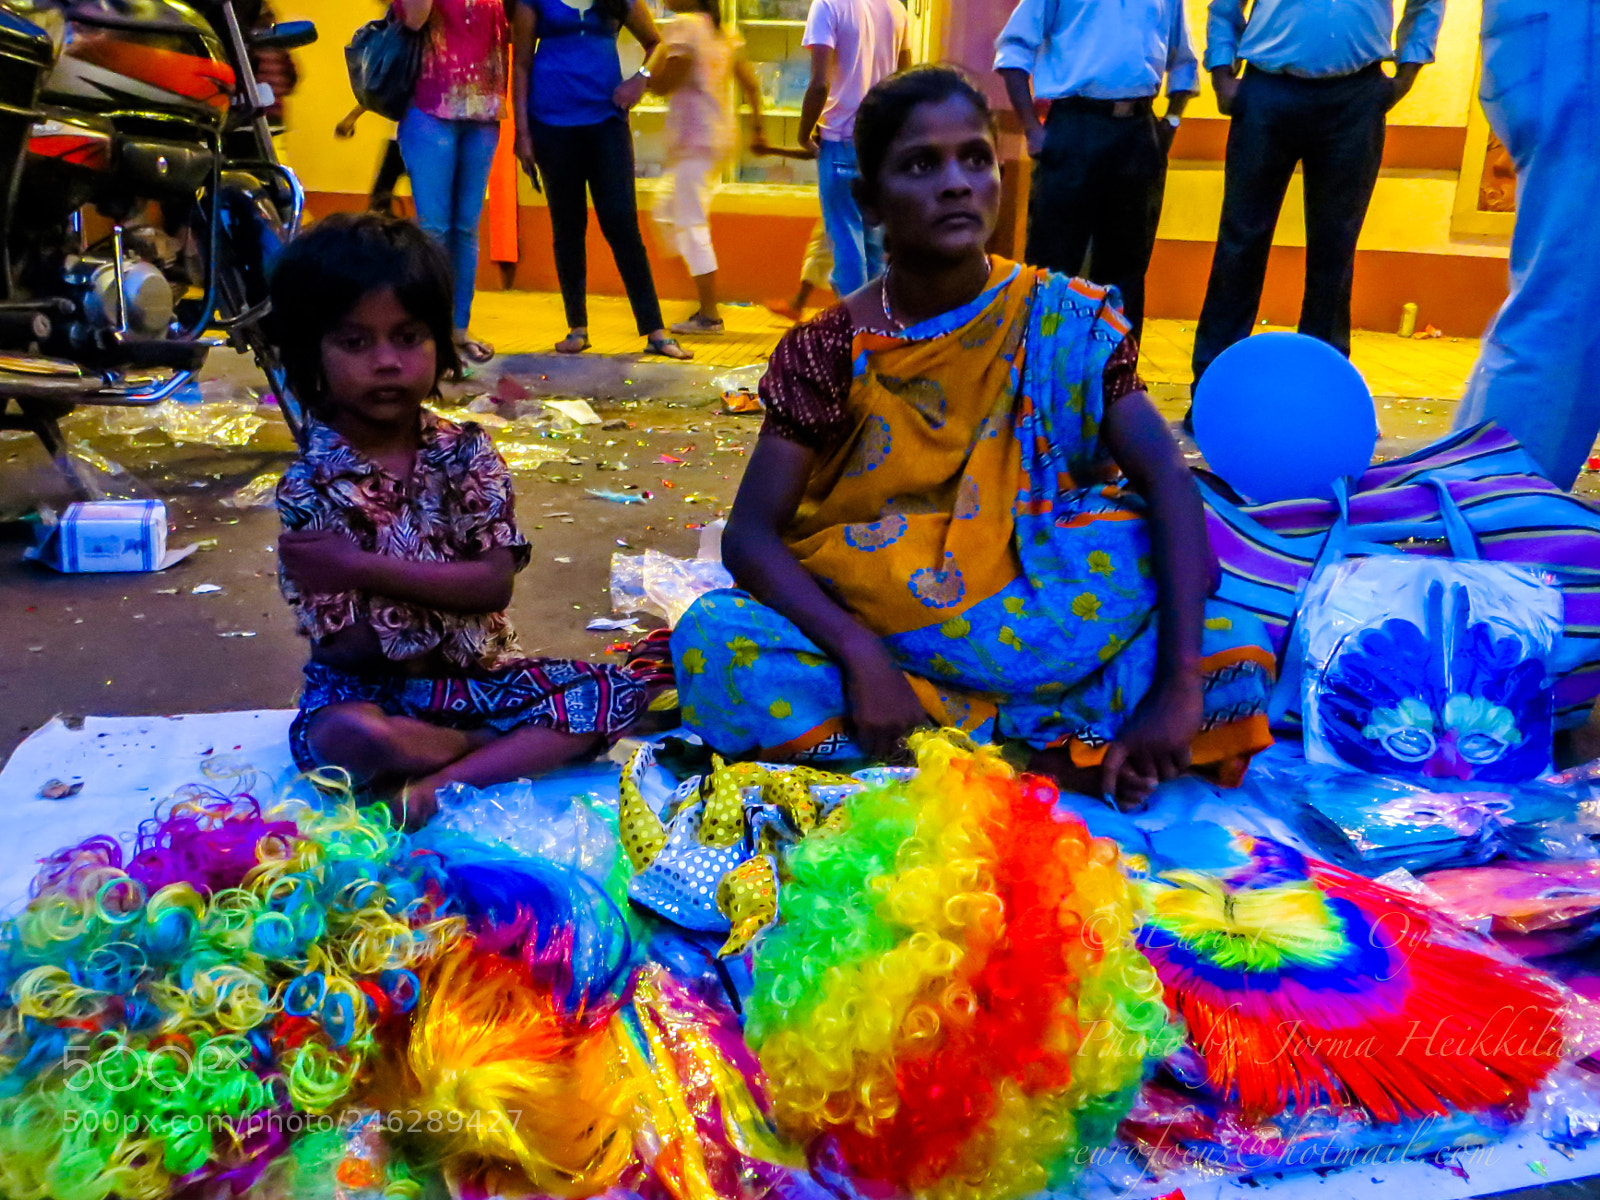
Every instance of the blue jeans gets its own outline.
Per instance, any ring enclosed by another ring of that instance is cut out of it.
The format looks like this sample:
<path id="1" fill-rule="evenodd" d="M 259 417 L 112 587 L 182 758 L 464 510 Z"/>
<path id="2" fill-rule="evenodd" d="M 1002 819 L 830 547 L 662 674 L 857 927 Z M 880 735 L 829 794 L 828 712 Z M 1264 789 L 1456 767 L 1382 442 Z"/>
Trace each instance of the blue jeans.
<path id="1" fill-rule="evenodd" d="M 478 233 L 490 171 L 500 132 L 498 122 L 439 119 L 412 107 L 399 123 L 398 136 L 421 227 L 448 251 L 455 282 L 454 323 L 457 330 L 466 330 L 470 319 L 478 261 Z"/>
<path id="2" fill-rule="evenodd" d="M 833 245 L 834 263 L 831 280 L 834 291 L 842 299 L 861 288 L 882 271 L 884 256 L 881 229 L 866 226 L 853 192 L 853 183 L 860 176 L 852 142 L 822 140 L 818 159 L 819 191 L 824 225 Z"/>
<path id="3" fill-rule="evenodd" d="M 1600 64 L 1600 12 L 1594 4 L 1551 4 L 1537 0 L 1484 0 L 1480 97 L 1490 124 L 1507 149 L 1517 169 L 1517 209 L 1510 253 L 1510 294 L 1488 330 L 1456 419 L 1457 429 L 1492 419 L 1521 441 L 1553 483 L 1571 489 L 1600 431 L 1600 332 L 1593 317 L 1600 302 L 1600 226 L 1594 219 L 1594 195 L 1600 176 L 1594 153 L 1600 114 L 1592 83 Z"/>

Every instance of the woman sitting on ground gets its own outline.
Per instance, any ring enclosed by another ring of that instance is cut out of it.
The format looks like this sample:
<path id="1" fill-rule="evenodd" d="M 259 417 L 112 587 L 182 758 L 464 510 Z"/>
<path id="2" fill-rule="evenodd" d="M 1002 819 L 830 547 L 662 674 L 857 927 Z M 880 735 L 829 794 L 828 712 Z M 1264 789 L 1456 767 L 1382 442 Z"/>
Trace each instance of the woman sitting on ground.
<path id="1" fill-rule="evenodd" d="M 884 228 L 892 259 L 884 276 L 785 336 L 760 387 L 768 413 L 722 540 L 726 562 L 743 590 L 708 594 L 682 620 L 672 639 L 685 723 L 723 754 L 768 758 L 891 757 L 909 730 L 930 721 L 1029 746 L 1029 765 L 1076 789 L 1133 802 L 1195 763 L 1233 772 L 1269 742 L 1264 711 L 1274 660 L 1255 616 L 1207 597 L 1216 575 L 1199 496 L 1172 436 L 1136 376 L 1137 349 L 1112 291 L 985 254 L 1001 192 L 992 117 L 983 96 L 953 67 L 920 67 L 882 81 L 862 102 L 855 133 L 863 213 Z"/>

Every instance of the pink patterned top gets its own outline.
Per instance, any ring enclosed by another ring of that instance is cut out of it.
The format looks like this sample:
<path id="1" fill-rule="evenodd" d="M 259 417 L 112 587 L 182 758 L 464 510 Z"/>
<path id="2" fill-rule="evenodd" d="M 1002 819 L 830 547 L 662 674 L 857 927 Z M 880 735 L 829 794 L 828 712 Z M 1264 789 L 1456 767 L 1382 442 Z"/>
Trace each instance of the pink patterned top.
<path id="1" fill-rule="evenodd" d="M 440 119 L 497 122 L 505 117 L 508 68 L 509 27 L 504 0 L 434 0 L 431 16 L 424 30 L 426 38 L 413 104 L 423 112 Z"/>

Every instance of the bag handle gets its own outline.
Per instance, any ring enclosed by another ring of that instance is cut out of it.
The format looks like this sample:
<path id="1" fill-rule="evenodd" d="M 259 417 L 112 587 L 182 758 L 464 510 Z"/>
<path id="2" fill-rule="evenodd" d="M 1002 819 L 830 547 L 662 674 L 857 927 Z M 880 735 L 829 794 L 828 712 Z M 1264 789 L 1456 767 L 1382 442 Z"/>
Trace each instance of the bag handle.
<path id="1" fill-rule="evenodd" d="M 1482 558 L 1481 548 L 1477 538 L 1443 479 L 1434 476 L 1427 481 L 1438 495 L 1441 521 L 1452 557 L 1476 562 Z"/>
<path id="2" fill-rule="evenodd" d="M 1439 506 L 1439 523 L 1453 558 L 1470 561 L 1480 561 L 1483 555 L 1477 537 L 1443 479 L 1434 476 L 1426 481 L 1436 494 Z M 1333 482 L 1332 489 L 1339 514 L 1331 526 L 1311 571 L 1310 578 L 1314 580 L 1321 572 L 1338 564 L 1350 553 L 1353 547 L 1365 544 L 1352 541 L 1349 487 L 1349 479 L 1341 478 Z M 1376 523 L 1372 528 L 1381 527 L 1383 523 Z"/>
<path id="3" fill-rule="evenodd" d="M 1345 558 L 1349 545 L 1349 498 L 1347 480 L 1341 477 L 1333 482 L 1332 491 L 1339 513 L 1324 539 L 1304 587 L 1300 591 L 1285 631 L 1284 649 L 1278 678 L 1269 697 L 1267 714 L 1270 727 L 1282 727 L 1293 708 L 1298 706 L 1303 688 L 1304 666 L 1298 630 L 1305 595 L 1323 572 L 1335 566 Z"/>
<path id="4" fill-rule="evenodd" d="M 1298 636 L 1298 625 L 1302 614 L 1298 603 L 1285 634 L 1284 652 L 1278 680 L 1269 698 L 1267 719 L 1274 728 L 1283 725 L 1292 710 L 1302 699 L 1304 663 Z M 1481 550 L 1475 535 L 1443 479 L 1433 478 L 1428 481 L 1438 496 L 1441 524 L 1453 558 L 1473 561 L 1481 560 Z M 1348 480 L 1342 478 L 1335 481 L 1332 488 L 1339 512 L 1313 565 L 1306 587 L 1307 592 L 1322 572 L 1343 561 L 1351 547 Z"/>
<path id="5" fill-rule="evenodd" d="M 1321 548 L 1311 567 L 1307 582 L 1315 581 L 1324 571 L 1337 565 L 1344 560 L 1350 550 L 1350 513 L 1348 480 L 1342 477 L 1332 481 L 1333 498 L 1338 508 L 1338 514 L 1325 537 Z"/>

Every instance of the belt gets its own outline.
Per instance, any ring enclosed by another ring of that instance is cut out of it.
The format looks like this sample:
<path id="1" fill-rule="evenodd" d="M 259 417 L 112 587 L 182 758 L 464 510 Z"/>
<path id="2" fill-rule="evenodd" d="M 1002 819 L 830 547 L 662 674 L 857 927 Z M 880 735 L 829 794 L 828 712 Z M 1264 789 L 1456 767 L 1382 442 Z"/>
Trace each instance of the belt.
<path id="1" fill-rule="evenodd" d="M 1100 99 L 1078 96 L 1069 96 L 1053 101 L 1051 107 L 1052 114 L 1055 110 L 1087 112 L 1123 119 L 1150 114 L 1153 110 L 1151 97 L 1124 99 Z"/>
<path id="2" fill-rule="evenodd" d="M 1246 63 L 1245 75 L 1262 75 L 1277 79 L 1290 80 L 1299 83 L 1318 85 L 1335 84 L 1353 79 L 1370 76 L 1375 73 L 1382 74 L 1381 62 L 1374 62 L 1362 68 L 1342 74 L 1309 76 L 1286 71 L 1272 71 Z"/>

